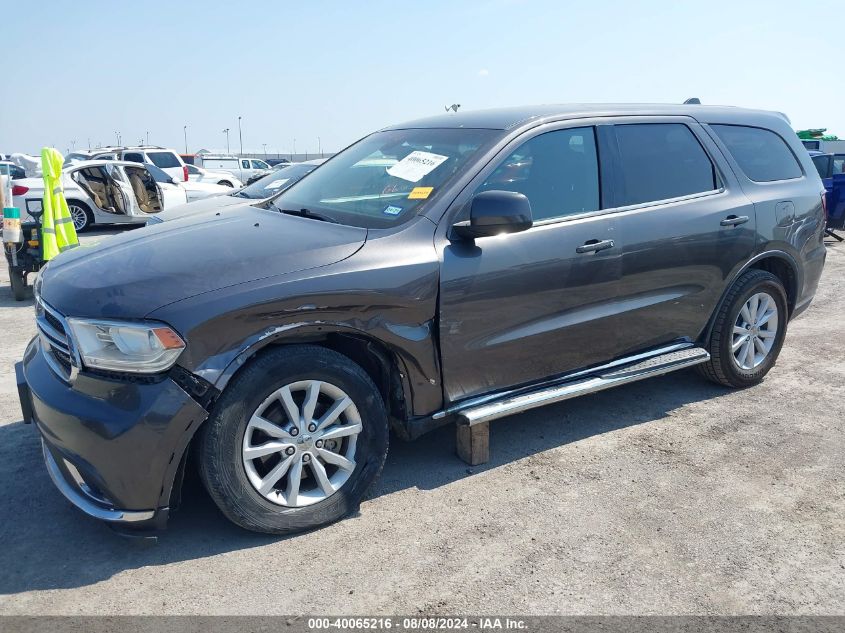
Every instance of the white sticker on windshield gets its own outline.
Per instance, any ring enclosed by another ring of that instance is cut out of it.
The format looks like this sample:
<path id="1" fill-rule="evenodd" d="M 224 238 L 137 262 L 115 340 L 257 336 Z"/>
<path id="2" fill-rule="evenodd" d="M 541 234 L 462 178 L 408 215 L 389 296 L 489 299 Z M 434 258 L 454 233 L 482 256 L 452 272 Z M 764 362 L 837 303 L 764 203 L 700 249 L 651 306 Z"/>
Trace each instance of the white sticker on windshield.
<path id="1" fill-rule="evenodd" d="M 387 169 L 387 173 L 393 176 L 415 183 L 431 172 L 449 158 L 445 156 L 423 151 L 413 151 L 394 165 Z"/>
<path id="2" fill-rule="evenodd" d="M 282 186 L 289 181 L 289 178 L 281 178 L 283 179 L 278 179 L 271 182 L 263 188 L 266 189 L 276 189 Z"/>

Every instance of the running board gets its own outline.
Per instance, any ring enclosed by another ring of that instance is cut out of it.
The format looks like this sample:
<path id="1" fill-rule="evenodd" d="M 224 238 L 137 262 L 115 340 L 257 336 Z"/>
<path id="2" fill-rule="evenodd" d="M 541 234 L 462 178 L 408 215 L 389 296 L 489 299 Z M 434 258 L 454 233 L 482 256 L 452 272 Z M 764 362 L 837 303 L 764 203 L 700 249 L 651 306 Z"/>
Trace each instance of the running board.
<path id="1" fill-rule="evenodd" d="M 543 388 L 537 391 L 510 397 L 457 411 L 458 424 L 473 426 L 538 407 L 652 377 L 708 361 L 711 355 L 702 348 L 691 347 L 663 354 L 629 364 L 617 366 L 610 369 L 599 370 L 594 374 Z"/>

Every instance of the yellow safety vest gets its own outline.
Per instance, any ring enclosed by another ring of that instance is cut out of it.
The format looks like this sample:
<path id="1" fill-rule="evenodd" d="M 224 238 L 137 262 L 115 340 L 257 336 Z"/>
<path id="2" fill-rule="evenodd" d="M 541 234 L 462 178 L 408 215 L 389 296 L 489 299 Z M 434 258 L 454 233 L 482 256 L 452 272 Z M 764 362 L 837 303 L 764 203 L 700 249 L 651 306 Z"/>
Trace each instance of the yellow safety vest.
<path id="1" fill-rule="evenodd" d="M 48 261 L 60 253 L 79 244 L 76 232 L 63 191 L 62 178 L 63 156 L 56 149 L 44 147 L 41 153 L 41 157 L 44 187 L 42 226 L 43 261 Z"/>

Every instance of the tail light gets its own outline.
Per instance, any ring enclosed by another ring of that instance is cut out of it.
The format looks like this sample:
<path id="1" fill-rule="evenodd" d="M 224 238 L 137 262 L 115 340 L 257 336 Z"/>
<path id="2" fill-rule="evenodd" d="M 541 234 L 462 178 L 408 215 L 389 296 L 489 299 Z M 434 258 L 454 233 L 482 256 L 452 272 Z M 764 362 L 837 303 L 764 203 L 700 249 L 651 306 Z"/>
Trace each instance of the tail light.
<path id="1" fill-rule="evenodd" d="M 23 195 L 29 191 L 28 187 L 20 185 L 13 185 L 12 190 L 12 196 L 19 196 Z"/>
<path id="2" fill-rule="evenodd" d="M 824 214 L 825 221 L 826 223 L 828 219 L 827 198 L 827 194 L 826 192 L 821 194 L 822 206 Z"/>
<path id="3" fill-rule="evenodd" d="M 188 169 L 186 165 L 183 165 L 183 174 L 184 180 L 185 182 L 189 181 L 189 174 Z"/>

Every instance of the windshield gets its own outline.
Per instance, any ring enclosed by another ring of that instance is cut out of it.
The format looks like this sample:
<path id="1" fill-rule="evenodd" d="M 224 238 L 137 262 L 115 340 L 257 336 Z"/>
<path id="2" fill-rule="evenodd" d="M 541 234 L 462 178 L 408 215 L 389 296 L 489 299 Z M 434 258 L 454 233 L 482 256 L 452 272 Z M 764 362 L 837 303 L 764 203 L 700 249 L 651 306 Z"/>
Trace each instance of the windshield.
<path id="1" fill-rule="evenodd" d="M 264 199 L 279 193 L 292 185 L 304 176 L 314 170 L 319 165 L 311 164 L 297 164 L 285 167 L 259 179 L 253 183 L 236 192 L 236 196 L 254 199 Z"/>
<path id="2" fill-rule="evenodd" d="M 496 130 L 450 128 L 391 130 L 372 134 L 334 157 L 313 174 L 294 185 L 273 202 L 273 207 L 281 210 L 300 211 L 304 209 L 342 223 L 368 228 L 384 228 L 401 223 L 416 215 L 422 206 L 448 184 L 480 149 L 493 143 L 500 134 Z"/>

